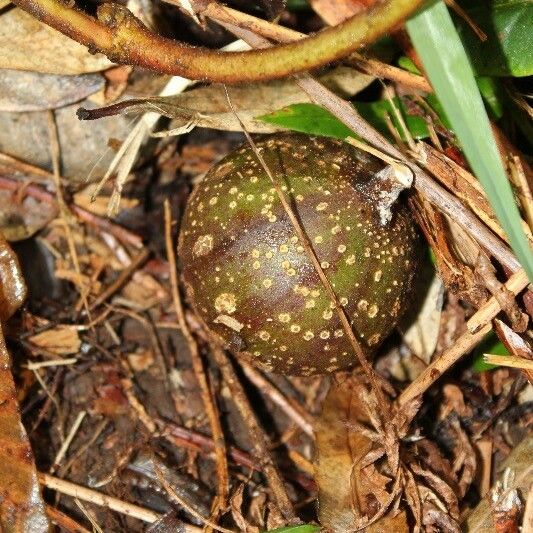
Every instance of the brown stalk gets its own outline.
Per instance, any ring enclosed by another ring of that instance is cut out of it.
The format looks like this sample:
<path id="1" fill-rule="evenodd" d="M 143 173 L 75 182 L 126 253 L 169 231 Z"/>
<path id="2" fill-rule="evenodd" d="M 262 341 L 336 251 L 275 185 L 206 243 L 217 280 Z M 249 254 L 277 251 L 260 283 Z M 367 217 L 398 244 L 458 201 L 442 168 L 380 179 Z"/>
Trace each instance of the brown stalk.
<path id="1" fill-rule="evenodd" d="M 220 420 L 220 416 L 214 399 L 210 389 L 196 340 L 189 330 L 185 317 L 183 306 L 180 297 L 176 261 L 172 236 L 172 218 L 169 200 L 165 198 L 164 207 L 165 235 L 166 251 L 170 269 L 171 291 L 176 314 L 181 331 L 187 342 L 194 372 L 200 388 L 202 399 L 211 428 L 215 448 L 216 468 L 218 481 L 216 510 L 213 519 L 215 519 L 218 511 L 226 508 L 229 488 L 229 479 L 226 446 Z"/>
<path id="2" fill-rule="evenodd" d="M 231 83 L 272 79 L 315 68 L 339 59 L 358 49 L 361 45 L 369 44 L 406 18 L 421 4 L 423 0 L 382 0 L 374 3 L 372 7 L 338 25 L 325 30 L 300 41 L 278 46 L 268 50 L 226 53 L 191 46 L 181 42 L 169 40 L 151 32 L 122 5 L 111 3 L 101 4 L 98 8 L 98 20 L 60 0 L 15 0 L 15 4 L 32 14 L 40 20 L 86 46 L 92 51 L 104 53 L 114 62 L 141 66 L 159 72 L 182 76 L 186 78 Z"/>

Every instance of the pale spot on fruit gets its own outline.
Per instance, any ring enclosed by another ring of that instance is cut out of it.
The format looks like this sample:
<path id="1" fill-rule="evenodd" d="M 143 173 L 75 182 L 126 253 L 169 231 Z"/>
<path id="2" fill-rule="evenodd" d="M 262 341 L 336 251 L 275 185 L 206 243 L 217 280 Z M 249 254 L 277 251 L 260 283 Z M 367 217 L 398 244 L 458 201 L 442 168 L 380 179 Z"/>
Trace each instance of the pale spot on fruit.
<path id="1" fill-rule="evenodd" d="M 374 274 L 374 280 L 375 282 L 379 282 L 381 280 L 382 276 L 382 272 L 381 270 L 377 270 Z"/>
<path id="2" fill-rule="evenodd" d="M 236 296 L 232 293 L 220 293 L 215 300 L 215 308 L 219 313 L 226 314 L 231 314 L 235 312 L 236 308 Z"/>
<path id="3" fill-rule="evenodd" d="M 313 299 L 311 299 L 306 302 L 305 307 L 308 309 L 314 308 L 316 304 L 315 300 Z"/>
<path id="4" fill-rule="evenodd" d="M 322 330 L 319 335 L 321 339 L 326 340 L 324 339 L 328 339 L 330 336 L 330 332 L 327 330 Z"/>
<path id="5" fill-rule="evenodd" d="M 280 253 L 286 253 L 290 250 L 289 249 L 288 245 L 284 244 L 281 244 L 279 248 Z"/>
<path id="6" fill-rule="evenodd" d="M 264 341 L 268 341 L 270 338 L 270 334 L 266 331 L 262 330 L 264 331 L 260 331 L 259 334 L 258 333 L 260 339 Z"/>
<path id="7" fill-rule="evenodd" d="M 353 265 L 355 263 L 356 259 L 354 254 L 351 254 L 347 259 L 346 257 L 345 263 L 348 265 Z"/>
<path id="8" fill-rule="evenodd" d="M 317 210 L 315 211 L 323 211 L 328 208 L 328 203 L 326 202 L 322 202 L 318 204 L 317 205 L 315 209 Z"/>
<path id="9" fill-rule="evenodd" d="M 346 306 L 348 303 L 348 298 L 344 297 L 341 297 L 339 301 L 342 306 Z"/>
<path id="10" fill-rule="evenodd" d="M 265 278 L 262 283 L 265 288 L 270 288 L 272 285 L 272 280 L 268 278 Z"/>
<path id="11" fill-rule="evenodd" d="M 300 325 L 294 324 L 290 326 L 290 331 L 293 333 L 299 333 L 301 329 Z"/>
<path id="12" fill-rule="evenodd" d="M 278 316 L 279 321 L 283 323 L 287 323 L 290 322 L 291 317 L 289 313 L 280 313 Z"/>
<path id="13" fill-rule="evenodd" d="M 325 261 L 324 261 L 320 263 L 321 268 L 324 269 L 328 269 L 330 265 L 329 262 Z"/>
<path id="14" fill-rule="evenodd" d="M 209 204 L 212 206 L 214 205 L 218 202 L 218 198 L 217 197 L 213 197 L 209 200 Z"/>
<path id="15" fill-rule="evenodd" d="M 327 320 L 331 319 L 333 315 L 333 311 L 331 309 L 327 309 L 322 313 L 322 317 L 326 320 Z"/>
<path id="16" fill-rule="evenodd" d="M 258 261 L 254 261 L 252 265 L 253 269 L 257 270 L 258 269 L 261 267 L 261 263 Z"/>
<path id="17" fill-rule="evenodd" d="M 213 248 L 213 237 L 210 235 L 203 235 L 198 238 L 195 243 L 193 247 L 193 253 L 196 257 L 205 255 L 209 253 Z"/>
<path id="18" fill-rule="evenodd" d="M 336 225 L 331 229 L 331 233 L 334 235 L 338 234 L 341 230 L 341 226 L 340 225 Z"/>
<path id="19" fill-rule="evenodd" d="M 346 250 L 347 249 L 345 245 L 339 245 L 337 249 L 338 252 L 340 253 L 344 253 Z"/>
<path id="20" fill-rule="evenodd" d="M 319 235 L 315 237 L 314 242 L 317 244 L 319 244 L 323 242 L 323 237 Z"/>
<path id="21" fill-rule="evenodd" d="M 309 341 L 313 339 L 314 338 L 314 334 L 312 331 L 308 330 L 303 335 L 304 340 Z"/>
<path id="22" fill-rule="evenodd" d="M 253 250 L 252 251 L 252 257 L 255 258 L 259 258 L 261 254 L 259 250 L 255 249 Z"/>
<path id="23" fill-rule="evenodd" d="M 366 310 L 368 307 L 368 301 L 363 299 L 362 299 L 357 303 L 357 307 L 359 311 L 366 311 Z"/>
<path id="24" fill-rule="evenodd" d="M 343 336 L 344 335 L 344 331 L 342 329 L 338 329 L 334 331 L 334 337 L 339 338 Z"/>
<path id="25" fill-rule="evenodd" d="M 373 318 L 377 315 L 378 311 L 379 310 L 377 305 L 373 304 L 368 308 L 368 316 L 371 318 Z"/>

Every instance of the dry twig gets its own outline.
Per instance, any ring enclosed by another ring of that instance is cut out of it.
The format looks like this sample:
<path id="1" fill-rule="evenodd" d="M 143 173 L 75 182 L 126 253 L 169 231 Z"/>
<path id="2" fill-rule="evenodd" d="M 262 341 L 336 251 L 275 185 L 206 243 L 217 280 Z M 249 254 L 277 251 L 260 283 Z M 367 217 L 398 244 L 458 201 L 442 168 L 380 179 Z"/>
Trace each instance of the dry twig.
<path id="1" fill-rule="evenodd" d="M 229 487 L 225 440 L 223 434 L 218 411 L 208 383 L 202 360 L 199 352 L 198 345 L 188 327 L 180 297 L 174 248 L 172 237 L 171 207 L 167 198 L 164 204 L 166 250 L 170 268 L 170 273 L 172 297 L 180 329 L 187 342 L 196 378 L 200 387 L 201 395 L 211 428 L 214 443 L 217 468 L 218 487 L 217 491 L 218 499 L 216 509 L 222 509 L 226 506 Z M 218 512 L 214 512 L 215 517 Z"/>

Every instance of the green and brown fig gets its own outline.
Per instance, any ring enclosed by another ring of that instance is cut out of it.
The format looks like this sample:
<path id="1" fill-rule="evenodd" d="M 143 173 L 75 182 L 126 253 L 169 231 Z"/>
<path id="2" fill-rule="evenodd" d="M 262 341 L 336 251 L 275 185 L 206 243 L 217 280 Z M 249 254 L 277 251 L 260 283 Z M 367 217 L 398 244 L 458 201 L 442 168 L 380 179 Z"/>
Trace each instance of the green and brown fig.
<path id="1" fill-rule="evenodd" d="M 224 158 L 209 171 L 189 200 L 180 231 L 179 256 L 188 298 L 202 321 L 234 352 L 262 368 L 285 374 L 308 375 L 345 369 L 358 362 L 332 303 L 290 221 L 268 176 L 250 147 L 245 145 Z M 409 303 L 413 277 L 421 257 L 420 238 L 408 207 L 399 199 L 392 207 L 392 219 L 385 223 L 377 206 L 382 184 L 376 177 L 387 167 L 382 161 L 341 141 L 290 133 L 270 135 L 257 142 L 257 146 L 299 220 L 366 354 L 371 355 L 392 330 Z"/>

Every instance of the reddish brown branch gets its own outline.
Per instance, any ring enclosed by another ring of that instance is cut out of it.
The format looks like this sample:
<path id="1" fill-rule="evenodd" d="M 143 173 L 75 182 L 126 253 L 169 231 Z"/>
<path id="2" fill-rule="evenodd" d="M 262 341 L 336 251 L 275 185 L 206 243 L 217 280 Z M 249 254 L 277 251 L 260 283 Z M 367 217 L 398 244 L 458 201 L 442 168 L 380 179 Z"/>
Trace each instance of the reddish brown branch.
<path id="1" fill-rule="evenodd" d="M 14 3 L 47 24 L 88 47 L 92 51 L 104 53 L 114 62 L 138 65 L 154 70 L 188 78 L 230 83 L 278 78 L 294 73 L 312 69 L 343 57 L 378 38 L 391 27 L 398 24 L 421 4 L 423 0 L 380 0 L 370 8 L 340 24 L 297 42 L 276 46 L 271 49 L 228 53 L 194 47 L 180 42 L 163 38 L 151 32 L 123 6 L 112 3 L 104 3 L 98 7 L 98 20 L 59 0 L 14 0 Z"/>

